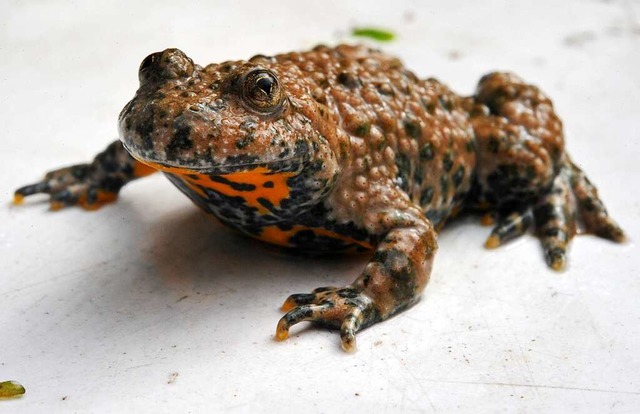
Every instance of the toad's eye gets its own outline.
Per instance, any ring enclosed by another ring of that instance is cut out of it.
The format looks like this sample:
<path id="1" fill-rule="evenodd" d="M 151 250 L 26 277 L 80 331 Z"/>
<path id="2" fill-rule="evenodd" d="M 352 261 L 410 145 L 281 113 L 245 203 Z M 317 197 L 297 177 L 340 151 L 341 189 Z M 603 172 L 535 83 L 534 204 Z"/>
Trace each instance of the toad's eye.
<path id="1" fill-rule="evenodd" d="M 252 108 L 262 112 L 273 112 L 279 109 L 282 103 L 284 97 L 277 79 L 273 73 L 267 70 L 262 69 L 258 69 L 247 74 L 244 80 L 243 90 L 243 94 L 246 101 Z"/>

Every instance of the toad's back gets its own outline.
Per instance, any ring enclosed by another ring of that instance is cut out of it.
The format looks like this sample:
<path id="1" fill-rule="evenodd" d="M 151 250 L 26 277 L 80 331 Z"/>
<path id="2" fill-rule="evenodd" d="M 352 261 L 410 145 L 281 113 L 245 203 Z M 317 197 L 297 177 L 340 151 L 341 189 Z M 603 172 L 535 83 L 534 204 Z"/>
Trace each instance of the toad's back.
<path id="1" fill-rule="evenodd" d="M 340 189 L 326 201 L 337 215 L 352 220 L 365 214 L 366 210 L 388 207 L 390 198 L 408 198 L 411 202 L 421 206 L 426 214 L 436 225 L 442 222 L 456 206 L 460 206 L 471 186 L 471 178 L 476 162 L 474 137 L 468 114 L 463 107 L 465 100 L 434 79 L 420 80 L 397 59 L 366 47 L 342 45 L 336 48 L 320 46 L 308 52 L 279 55 L 274 58 L 257 57 L 251 60 L 268 64 L 277 63 L 288 76 L 296 76 L 310 80 L 309 92 L 313 100 L 323 106 L 334 116 L 329 116 L 327 122 L 333 122 L 349 136 L 350 150 L 343 166 Z"/>

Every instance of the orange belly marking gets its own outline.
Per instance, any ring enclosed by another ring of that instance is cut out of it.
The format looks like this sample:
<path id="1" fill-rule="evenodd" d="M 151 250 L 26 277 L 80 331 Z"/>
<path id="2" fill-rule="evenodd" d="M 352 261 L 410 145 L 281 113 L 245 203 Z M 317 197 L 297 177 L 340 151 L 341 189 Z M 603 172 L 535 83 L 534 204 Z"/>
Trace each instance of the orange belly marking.
<path id="1" fill-rule="evenodd" d="M 219 177 L 229 182 L 214 181 L 210 176 L 203 174 L 181 174 L 181 177 L 190 188 L 202 195 L 205 193 L 200 188 L 207 188 L 229 197 L 241 197 L 248 206 L 256 208 L 260 214 L 267 214 L 270 210 L 261 203 L 258 199 L 264 199 L 274 206 L 280 206 L 281 202 L 289 197 L 290 193 L 290 189 L 286 181 L 296 173 L 290 172 L 274 173 L 264 167 L 258 167 L 251 170 L 219 175 Z M 241 185 L 253 186 L 253 189 L 244 190 L 233 187 L 234 184 Z"/>
<path id="2" fill-rule="evenodd" d="M 203 198 L 208 198 L 202 188 L 211 189 L 226 196 L 233 197 L 241 197 L 248 206 L 256 208 L 259 214 L 268 214 L 270 210 L 258 201 L 262 198 L 274 206 L 280 206 L 281 202 L 289 197 L 291 191 L 286 181 L 297 173 L 293 172 L 273 172 L 267 168 L 261 166 L 249 170 L 219 175 L 223 182 L 213 180 L 209 175 L 200 173 L 196 170 L 191 170 L 186 167 L 169 167 L 146 161 L 141 161 L 149 167 L 176 175 L 192 190 Z M 234 188 L 235 184 L 241 186 L 246 184 L 255 187 L 249 190 Z"/>
<path id="3" fill-rule="evenodd" d="M 313 227 L 309 227 L 301 225 L 294 225 L 290 230 L 283 230 L 274 225 L 275 226 L 267 226 L 263 228 L 261 233 L 256 238 L 276 245 L 288 247 L 293 247 L 290 240 L 297 232 L 306 230 L 311 231 L 316 235 L 340 240 L 348 244 L 353 244 L 361 246 L 365 248 L 372 248 L 372 245 L 364 241 L 360 241 L 344 235 L 339 234 L 323 228 Z"/>

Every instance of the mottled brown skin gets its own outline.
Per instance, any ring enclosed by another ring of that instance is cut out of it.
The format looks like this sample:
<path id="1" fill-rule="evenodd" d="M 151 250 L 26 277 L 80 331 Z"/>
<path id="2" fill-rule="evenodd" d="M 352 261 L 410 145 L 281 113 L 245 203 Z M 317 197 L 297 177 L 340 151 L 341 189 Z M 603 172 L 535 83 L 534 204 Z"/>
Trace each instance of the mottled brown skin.
<path id="1" fill-rule="evenodd" d="M 539 89 L 508 73 L 492 73 L 482 78 L 475 95 L 462 98 L 434 79 L 420 80 L 396 59 L 369 48 L 342 45 L 335 48 L 320 46 L 311 51 L 199 66 L 176 48 L 149 55 L 140 66 L 140 89 L 119 115 L 121 142 L 114 143 L 91 163 L 49 173 L 43 182 L 17 190 L 15 199 L 38 192 L 51 193 L 52 206 L 78 204 L 90 209 L 115 198 L 122 185 L 157 168 L 202 209 L 250 236 L 287 247 L 312 251 L 374 248 L 374 256 L 354 283 L 342 288 L 329 287 L 290 296 L 282 307 L 287 312 L 277 325 L 276 339 L 287 339 L 289 328 L 300 321 L 312 321 L 340 329 L 343 349 L 355 350 L 355 332 L 401 311 L 417 301 L 428 280 L 437 248 L 437 232 L 448 218 L 464 208 L 484 209 L 497 215 L 496 225 L 486 244 L 490 249 L 525 233 L 533 223 L 542 242 L 548 264 L 556 270 L 565 266 L 566 246 L 579 225 L 601 237 L 621 242 L 624 233 L 609 217 L 594 188 L 566 154 L 561 123 L 547 97 Z"/>

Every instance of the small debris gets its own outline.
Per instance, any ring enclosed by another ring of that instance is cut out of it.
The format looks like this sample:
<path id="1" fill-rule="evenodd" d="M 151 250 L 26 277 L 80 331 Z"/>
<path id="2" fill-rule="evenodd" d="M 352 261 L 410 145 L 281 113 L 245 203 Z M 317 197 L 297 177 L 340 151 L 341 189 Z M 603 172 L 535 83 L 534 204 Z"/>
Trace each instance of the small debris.
<path id="1" fill-rule="evenodd" d="M 408 10 L 404 12 L 403 17 L 404 21 L 410 23 L 415 21 L 416 15 L 414 11 L 412 10 Z"/>
<path id="2" fill-rule="evenodd" d="M 362 28 L 352 28 L 352 35 L 358 37 L 366 37 L 378 41 L 383 42 L 387 42 L 391 41 L 395 39 L 395 34 L 392 32 L 384 29 L 369 27 Z"/>
<path id="3" fill-rule="evenodd" d="M 460 51 L 456 50 L 450 50 L 447 55 L 447 57 L 451 60 L 458 60 L 462 57 L 462 53 Z"/>
<path id="4" fill-rule="evenodd" d="M 564 44 L 569 47 L 580 47 L 589 42 L 594 41 L 596 37 L 595 33 L 588 31 L 581 32 L 577 32 L 566 36 L 564 40 Z"/>
<path id="5" fill-rule="evenodd" d="M 179 373 L 178 372 L 174 372 L 169 375 L 169 380 L 168 378 L 167 384 L 173 384 L 176 380 L 179 375 Z"/>
<path id="6" fill-rule="evenodd" d="M 26 391 L 24 387 L 19 383 L 15 381 L 5 381 L 0 383 L 0 398 L 12 398 L 17 397 L 23 395 Z"/>

